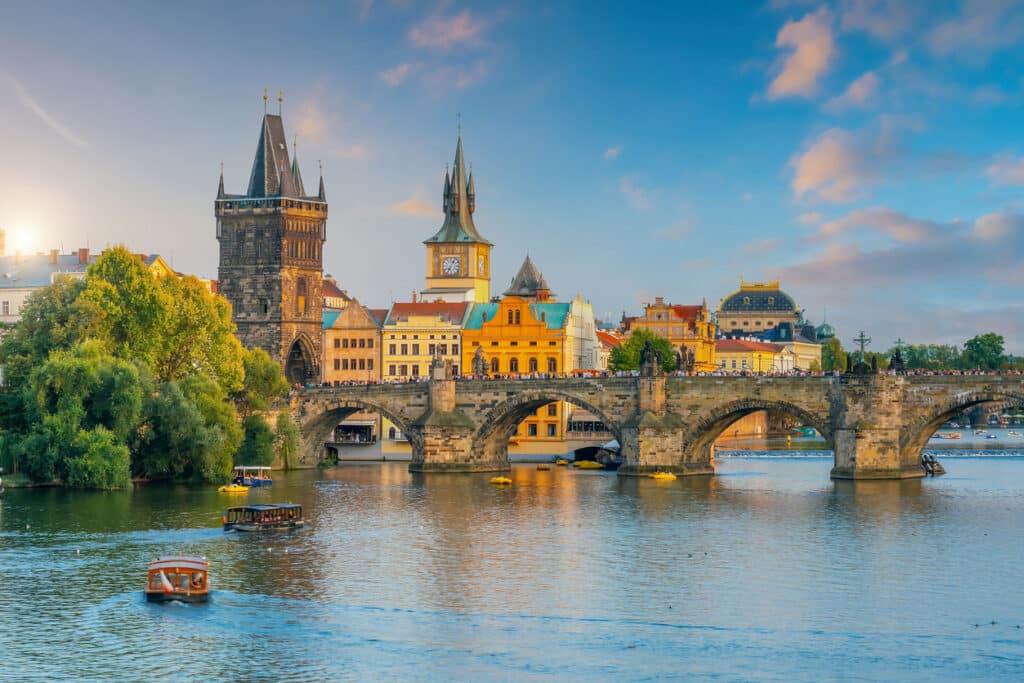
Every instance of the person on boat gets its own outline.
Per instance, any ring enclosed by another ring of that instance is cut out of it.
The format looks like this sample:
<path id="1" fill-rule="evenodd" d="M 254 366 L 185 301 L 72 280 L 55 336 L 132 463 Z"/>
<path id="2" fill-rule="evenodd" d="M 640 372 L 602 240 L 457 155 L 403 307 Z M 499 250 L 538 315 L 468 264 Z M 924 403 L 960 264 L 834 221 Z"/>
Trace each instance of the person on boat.
<path id="1" fill-rule="evenodd" d="M 195 572 L 197 573 L 193 573 L 192 582 L 192 586 L 194 589 L 198 589 L 202 588 L 203 578 L 201 573 Z"/>

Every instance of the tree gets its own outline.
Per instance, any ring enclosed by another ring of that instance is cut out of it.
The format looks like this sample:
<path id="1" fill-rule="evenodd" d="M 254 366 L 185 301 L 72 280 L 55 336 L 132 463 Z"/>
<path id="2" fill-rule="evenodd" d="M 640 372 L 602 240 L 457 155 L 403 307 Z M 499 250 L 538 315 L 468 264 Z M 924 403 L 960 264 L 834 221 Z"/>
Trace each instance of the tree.
<path id="1" fill-rule="evenodd" d="M 258 348 L 251 350 L 243 350 L 242 361 L 244 373 L 243 389 L 235 394 L 236 403 L 243 418 L 247 417 L 255 411 L 268 410 L 276 399 L 286 397 L 290 388 L 281 371 L 280 365 L 263 350 Z"/>
<path id="2" fill-rule="evenodd" d="M 296 467 L 299 447 L 299 430 L 287 412 L 283 411 L 278 414 L 276 425 L 276 435 L 277 457 L 286 471 Z"/>
<path id="3" fill-rule="evenodd" d="M 846 370 L 847 354 L 843 349 L 841 343 L 838 338 L 832 336 L 822 348 L 822 357 L 821 364 L 822 368 L 825 372 L 842 371 Z"/>
<path id="4" fill-rule="evenodd" d="M 1004 337 L 993 332 L 978 335 L 965 342 L 963 352 L 963 360 L 966 368 L 977 369 L 998 369 L 1005 359 L 1004 352 Z"/>
<path id="5" fill-rule="evenodd" d="M 274 434 L 263 417 L 259 415 L 250 415 L 243 420 L 244 439 L 236 454 L 236 464 L 253 465 L 272 465 L 274 458 Z"/>
<path id="6" fill-rule="evenodd" d="M 640 359 L 640 353 L 646 342 L 650 340 L 655 350 L 660 353 L 662 366 L 664 372 L 673 372 L 676 368 L 676 349 L 668 339 L 660 336 L 644 328 L 632 330 L 628 340 L 612 349 L 609 360 L 609 368 L 615 371 L 631 371 L 639 369 Z"/>

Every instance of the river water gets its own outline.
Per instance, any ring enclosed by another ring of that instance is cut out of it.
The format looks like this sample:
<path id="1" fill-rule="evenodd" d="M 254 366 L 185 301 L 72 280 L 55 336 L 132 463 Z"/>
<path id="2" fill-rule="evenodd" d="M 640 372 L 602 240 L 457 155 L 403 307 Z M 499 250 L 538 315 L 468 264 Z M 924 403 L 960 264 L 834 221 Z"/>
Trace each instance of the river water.
<path id="1" fill-rule="evenodd" d="M 448 680 L 606 681 L 676 679 L 718 681 L 1024 681 L 1024 451 L 993 456 L 941 453 L 946 477 L 900 482 L 831 482 L 831 457 L 802 453 L 718 458 L 718 476 L 659 482 L 600 472 L 513 466 L 511 488 L 490 487 L 487 475 L 411 475 L 403 463 L 348 463 L 330 470 L 277 474 L 275 487 L 231 497 L 206 488 L 154 484 L 125 493 L 9 489 L 0 499 L 0 680 L 281 680 L 285 681 Z M 151 557 L 180 551 L 205 555 L 211 562 L 213 598 L 209 605 L 147 604 L 141 592 Z M 243 502 L 300 501 L 311 527 L 301 531 L 252 535 L 219 530 L 222 508 Z"/>

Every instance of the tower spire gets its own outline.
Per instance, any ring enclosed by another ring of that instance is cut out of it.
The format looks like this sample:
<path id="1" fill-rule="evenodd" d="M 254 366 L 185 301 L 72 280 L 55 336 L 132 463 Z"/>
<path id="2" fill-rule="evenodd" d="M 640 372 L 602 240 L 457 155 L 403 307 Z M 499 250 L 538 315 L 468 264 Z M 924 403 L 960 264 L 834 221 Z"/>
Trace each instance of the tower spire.
<path id="1" fill-rule="evenodd" d="M 223 169 L 223 163 L 221 160 L 220 165 L 220 174 L 219 181 L 217 198 L 219 199 L 225 196 L 224 186 Z"/>
<path id="2" fill-rule="evenodd" d="M 318 160 L 319 169 L 320 173 L 319 183 L 318 198 L 321 201 L 326 201 L 325 187 L 324 182 L 322 168 L 322 161 Z"/>
<path id="3" fill-rule="evenodd" d="M 290 170 L 295 193 L 299 197 L 305 197 L 305 191 L 297 159 L 297 134 L 293 138 L 293 152 L 291 168 Z"/>

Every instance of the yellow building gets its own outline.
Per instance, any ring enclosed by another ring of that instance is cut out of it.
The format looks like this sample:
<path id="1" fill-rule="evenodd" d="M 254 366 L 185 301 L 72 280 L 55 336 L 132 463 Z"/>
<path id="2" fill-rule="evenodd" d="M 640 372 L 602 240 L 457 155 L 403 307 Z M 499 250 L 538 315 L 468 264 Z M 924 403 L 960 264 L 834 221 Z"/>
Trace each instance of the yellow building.
<path id="1" fill-rule="evenodd" d="M 323 380 L 328 383 L 345 382 L 375 382 L 381 380 L 381 323 L 370 310 L 364 307 L 355 299 L 350 299 L 342 310 L 323 310 Z"/>
<path id="2" fill-rule="evenodd" d="M 711 318 L 706 302 L 699 305 L 675 305 L 666 303 L 663 297 L 656 297 L 654 304 L 645 304 L 643 315 L 639 317 L 626 319 L 627 334 L 637 329 L 646 329 L 668 340 L 685 354 L 692 352 L 694 359 L 693 372 L 710 372 L 717 369 L 715 340 L 717 329 Z"/>
<path id="3" fill-rule="evenodd" d="M 777 355 L 780 351 L 775 344 L 745 339 L 719 339 L 716 343 L 716 355 L 719 365 L 718 370 L 730 373 L 752 373 L 756 374 L 778 372 L 784 370 L 777 365 Z"/>
<path id="4" fill-rule="evenodd" d="M 475 186 L 472 172 L 467 178 L 460 134 L 458 141 L 451 176 L 446 172 L 442 204 L 445 217 L 443 225 L 435 235 L 426 241 L 426 287 L 420 298 L 425 301 L 472 302 L 484 303 L 490 300 L 490 251 L 492 244 L 480 235 L 473 222 L 475 207 Z"/>
<path id="5" fill-rule="evenodd" d="M 760 283 L 754 282 L 746 282 L 741 279 L 741 285 L 739 290 L 722 299 L 717 312 L 718 326 L 723 334 L 757 334 L 769 329 L 776 328 L 785 323 L 794 331 L 798 330 L 801 312 L 791 296 L 780 290 L 778 281 Z"/>
<path id="6" fill-rule="evenodd" d="M 429 374 L 429 368 L 436 352 L 442 360 L 452 360 L 456 376 L 461 373 L 461 341 L 463 324 L 471 305 L 467 303 L 415 302 L 392 304 L 382 328 L 381 381 L 404 381 L 426 379 Z"/>

